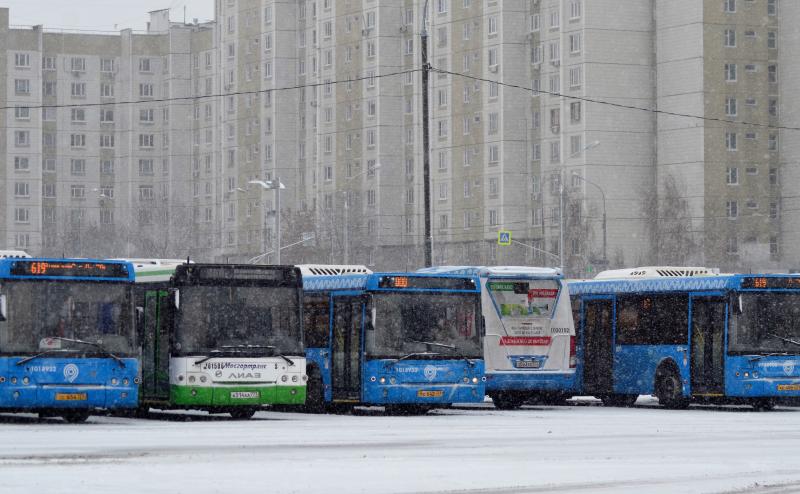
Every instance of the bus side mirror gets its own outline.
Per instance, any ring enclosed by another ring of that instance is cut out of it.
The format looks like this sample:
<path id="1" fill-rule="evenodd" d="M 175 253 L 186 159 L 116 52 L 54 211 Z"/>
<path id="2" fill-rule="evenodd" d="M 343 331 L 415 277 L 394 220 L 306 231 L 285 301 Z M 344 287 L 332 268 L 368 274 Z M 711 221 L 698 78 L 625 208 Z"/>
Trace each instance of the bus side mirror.
<path id="1" fill-rule="evenodd" d="M 372 296 L 370 295 L 366 305 L 365 318 L 365 329 L 369 331 L 374 331 L 375 327 L 374 326 L 375 310 Z"/>
<path id="2" fill-rule="evenodd" d="M 732 299 L 732 303 L 731 304 L 732 308 L 732 312 L 736 315 L 739 315 L 743 313 L 743 304 L 742 297 L 741 295 L 737 295 L 736 297 Z"/>
<path id="3" fill-rule="evenodd" d="M 0 295 L 0 322 L 8 320 L 7 319 L 7 300 L 6 295 Z"/>
<path id="4" fill-rule="evenodd" d="M 180 308 L 180 290 L 176 289 L 174 289 L 173 291 L 172 289 L 173 303 L 175 308 L 178 309 Z"/>
<path id="5" fill-rule="evenodd" d="M 480 335 L 482 338 L 486 336 L 486 329 L 485 316 L 481 316 L 480 333 Z"/>
<path id="6" fill-rule="evenodd" d="M 136 306 L 135 310 L 136 316 L 136 320 L 137 326 L 141 326 L 143 324 L 144 320 L 144 307 L 138 306 Z"/>

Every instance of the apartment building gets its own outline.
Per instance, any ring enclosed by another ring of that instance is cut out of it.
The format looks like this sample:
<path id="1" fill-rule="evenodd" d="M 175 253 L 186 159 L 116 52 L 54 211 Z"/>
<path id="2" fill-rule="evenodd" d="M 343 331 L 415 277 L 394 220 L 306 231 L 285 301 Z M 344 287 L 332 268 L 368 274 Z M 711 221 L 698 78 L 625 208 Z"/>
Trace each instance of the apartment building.
<path id="1" fill-rule="evenodd" d="M 169 23 L 167 11 L 153 12 L 147 33 L 80 34 L 8 27 L 8 11 L 0 9 L 0 36 L 4 91 L 8 107 L 0 134 L 3 213 L 0 228 L 8 245 L 46 254 L 92 253 L 86 242 L 115 238 L 115 251 L 133 255 L 192 255 L 200 258 L 243 261 L 259 256 L 274 262 L 280 214 L 282 262 L 361 262 L 384 269 L 419 266 L 424 240 L 421 59 L 420 38 L 424 0 L 215 0 L 216 21 L 205 25 Z M 571 275 L 588 274 L 602 267 L 658 263 L 705 264 L 729 270 L 789 268 L 796 262 L 800 222 L 790 212 L 800 205 L 793 187 L 800 179 L 790 165 L 800 153 L 790 127 L 800 127 L 792 93 L 799 76 L 787 60 L 800 39 L 788 25 L 800 14 L 792 2 L 776 0 L 590 0 L 432 0 L 428 3 L 431 215 L 435 263 L 564 265 Z M 513 245 L 497 246 L 497 231 L 511 230 Z M 258 183 L 283 184 L 279 192 Z"/>

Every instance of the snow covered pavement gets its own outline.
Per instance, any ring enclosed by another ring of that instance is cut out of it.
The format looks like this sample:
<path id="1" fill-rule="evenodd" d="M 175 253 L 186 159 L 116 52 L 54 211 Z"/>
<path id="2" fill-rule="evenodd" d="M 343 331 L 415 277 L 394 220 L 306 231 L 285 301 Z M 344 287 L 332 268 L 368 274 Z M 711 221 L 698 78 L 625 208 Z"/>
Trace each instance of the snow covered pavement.
<path id="1" fill-rule="evenodd" d="M 577 405 L 559 407 L 534 407 L 504 412 L 488 407 L 437 411 L 425 416 L 385 416 L 377 409 L 361 410 L 352 415 L 317 416 L 294 413 L 259 412 L 252 421 L 234 421 L 224 416 L 158 414 L 159 419 L 92 417 L 87 424 L 71 425 L 56 419 L 39 420 L 31 416 L 4 415 L 0 420 L 0 492 L 65 493 L 276 493 L 299 492 L 328 493 L 363 492 L 376 493 L 447 492 L 460 493 L 591 492 L 800 492 L 800 409 L 782 408 L 762 414 L 746 408 L 702 407 L 676 412 L 653 407 L 625 409 Z"/>

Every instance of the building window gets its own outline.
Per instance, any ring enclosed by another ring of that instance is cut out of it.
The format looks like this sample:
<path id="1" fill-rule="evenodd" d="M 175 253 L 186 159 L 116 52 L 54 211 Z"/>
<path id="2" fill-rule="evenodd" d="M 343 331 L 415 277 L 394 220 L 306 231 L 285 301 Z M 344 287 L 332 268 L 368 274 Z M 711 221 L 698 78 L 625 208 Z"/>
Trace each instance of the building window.
<path id="1" fill-rule="evenodd" d="M 495 144 L 491 144 L 488 149 L 489 157 L 488 155 L 489 164 L 492 165 L 499 163 L 500 155 L 499 145 Z"/>
<path id="2" fill-rule="evenodd" d="M 769 31 L 767 34 L 767 47 L 770 49 L 776 49 L 777 47 L 777 33 L 773 31 Z"/>
<path id="3" fill-rule="evenodd" d="M 14 189 L 14 196 L 17 198 L 25 198 L 30 197 L 30 190 L 28 182 L 16 182 Z"/>
<path id="4" fill-rule="evenodd" d="M 770 116 L 773 116 L 777 117 L 778 115 L 778 102 L 777 98 L 769 98 L 768 101 L 768 112 Z"/>
<path id="5" fill-rule="evenodd" d="M 139 176 L 150 176 L 154 175 L 154 159 L 139 159 Z"/>
<path id="6" fill-rule="evenodd" d="M 81 108 L 71 108 L 71 121 L 74 123 L 84 123 L 86 120 L 85 113 L 85 109 Z"/>
<path id="7" fill-rule="evenodd" d="M 775 16 L 777 13 L 777 0 L 767 0 L 767 14 L 770 16 Z"/>
<path id="8" fill-rule="evenodd" d="M 86 83 L 71 83 L 71 96 L 74 98 L 86 98 Z"/>
<path id="9" fill-rule="evenodd" d="M 51 71 L 56 70 L 56 57 L 43 57 L 42 60 L 42 69 L 46 71 Z"/>
<path id="10" fill-rule="evenodd" d="M 778 70 L 777 65 L 771 64 L 772 65 L 768 65 L 768 82 L 771 83 L 777 83 L 778 81 Z"/>
<path id="11" fill-rule="evenodd" d="M 579 66 L 570 68 L 569 76 L 570 78 L 570 87 L 574 89 L 580 87 L 582 84 L 582 66 Z"/>
<path id="12" fill-rule="evenodd" d="M 734 200 L 729 200 L 726 204 L 726 211 L 728 219 L 736 219 L 738 216 L 738 202 Z"/>
<path id="13" fill-rule="evenodd" d="M 735 64 L 726 63 L 724 66 L 725 70 L 725 80 L 728 82 L 736 82 L 737 78 L 737 65 Z"/>
<path id="14" fill-rule="evenodd" d="M 570 53 L 577 54 L 581 52 L 582 48 L 582 33 L 570 34 L 569 39 L 570 49 Z"/>
<path id="15" fill-rule="evenodd" d="M 726 182 L 729 185 L 739 185 L 738 176 L 738 167 L 727 167 Z"/>
<path id="16" fill-rule="evenodd" d="M 736 47 L 736 31 L 733 29 L 724 29 L 724 47 Z"/>
<path id="17" fill-rule="evenodd" d="M 570 4 L 570 19 L 572 20 L 579 19 L 582 14 L 582 0 L 572 0 Z"/>
<path id="18" fill-rule="evenodd" d="M 18 95 L 30 95 L 30 80 L 26 79 L 15 79 L 15 93 Z"/>
<path id="19" fill-rule="evenodd" d="M 17 172 L 27 172 L 30 170 L 29 165 L 29 160 L 27 157 L 23 157 L 15 156 L 14 159 L 14 170 Z"/>
<path id="20" fill-rule="evenodd" d="M 85 58 L 79 57 L 72 57 L 70 60 L 70 67 L 71 71 L 78 72 L 85 72 L 86 68 L 86 62 Z"/>
<path id="21" fill-rule="evenodd" d="M 447 182 L 443 182 L 439 184 L 438 191 L 439 191 L 438 196 L 438 200 L 441 201 L 447 201 L 448 197 L 448 184 Z"/>
<path id="22" fill-rule="evenodd" d="M 70 161 L 71 165 L 70 169 L 71 175 L 76 176 L 81 176 L 85 175 L 86 171 L 86 161 L 83 159 L 71 159 Z"/>
<path id="23" fill-rule="evenodd" d="M 154 148 L 154 134 L 139 134 L 139 148 Z"/>
<path id="24" fill-rule="evenodd" d="M 769 171 L 769 182 L 770 186 L 777 186 L 779 183 L 779 176 L 778 169 L 776 168 L 770 168 Z"/>
<path id="25" fill-rule="evenodd" d="M 733 97 L 726 97 L 726 116 L 733 117 L 737 116 L 737 99 Z"/>
<path id="26" fill-rule="evenodd" d="M 84 199 L 85 197 L 85 186 L 83 185 L 71 185 L 70 189 L 71 191 L 71 198 L 74 199 Z"/>
<path id="27" fill-rule="evenodd" d="M 85 134 L 70 134 L 70 146 L 74 148 L 82 148 L 86 146 L 86 138 Z"/>
<path id="28" fill-rule="evenodd" d="M 488 215 L 489 225 L 491 226 L 495 226 L 499 224 L 498 215 L 498 211 L 495 209 L 492 209 L 488 210 Z"/>
<path id="29" fill-rule="evenodd" d="M 738 147 L 737 140 L 737 134 L 734 132 L 726 132 L 725 136 L 726 146 L 727 151 L 737 151 Z"/>
<path id="30" fill-rule="evenodd" d="M 570 118 L 572 123 L 577 123 L 581 121 L 581 102 L 571 102 L 570 105 Z M 538 112 L 535 113 L 538 115 Z"/>
<path id="31" fill-rule="evenodd" d="M 737 237 L 734 235 L 730 237 L 729 236 L 727 243 L 727 253 L 730 255 L 734 255 L 738 254 L 738 241 Z"/>
<path id="32" fill-rule="evenodd" d="M 736 11 L 736 0 L 723 0 L 724 10 L 727 13 L 735 13 Z"/>
<path id="33" fill-rule="evenodd" d="M 498 31 L 498 24 L 496 15 L 489 15 L 488 18 L 488 22 L 487 35 L 491 37 L 492 36 L 496 36 Z"/>

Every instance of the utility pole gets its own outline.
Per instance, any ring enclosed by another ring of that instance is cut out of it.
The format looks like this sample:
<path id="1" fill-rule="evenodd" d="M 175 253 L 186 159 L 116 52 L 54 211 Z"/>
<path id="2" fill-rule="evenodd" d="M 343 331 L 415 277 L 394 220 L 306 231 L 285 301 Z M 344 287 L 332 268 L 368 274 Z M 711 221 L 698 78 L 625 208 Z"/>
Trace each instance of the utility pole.
<path id="1" fill-rule="evenodd" d="M 427 20 L 428 0 L 425 0 L 420 36 L 421 40 L 422 84 L 422 134 L 423 156 L 424 232 L 424 259 L 425 267 L 432 267 L 432 243 L 431 218 L 430 161 L 429 122 L 429 79 L 430 65 L 428 61 L 428 34 L 426 24 Z"/>

